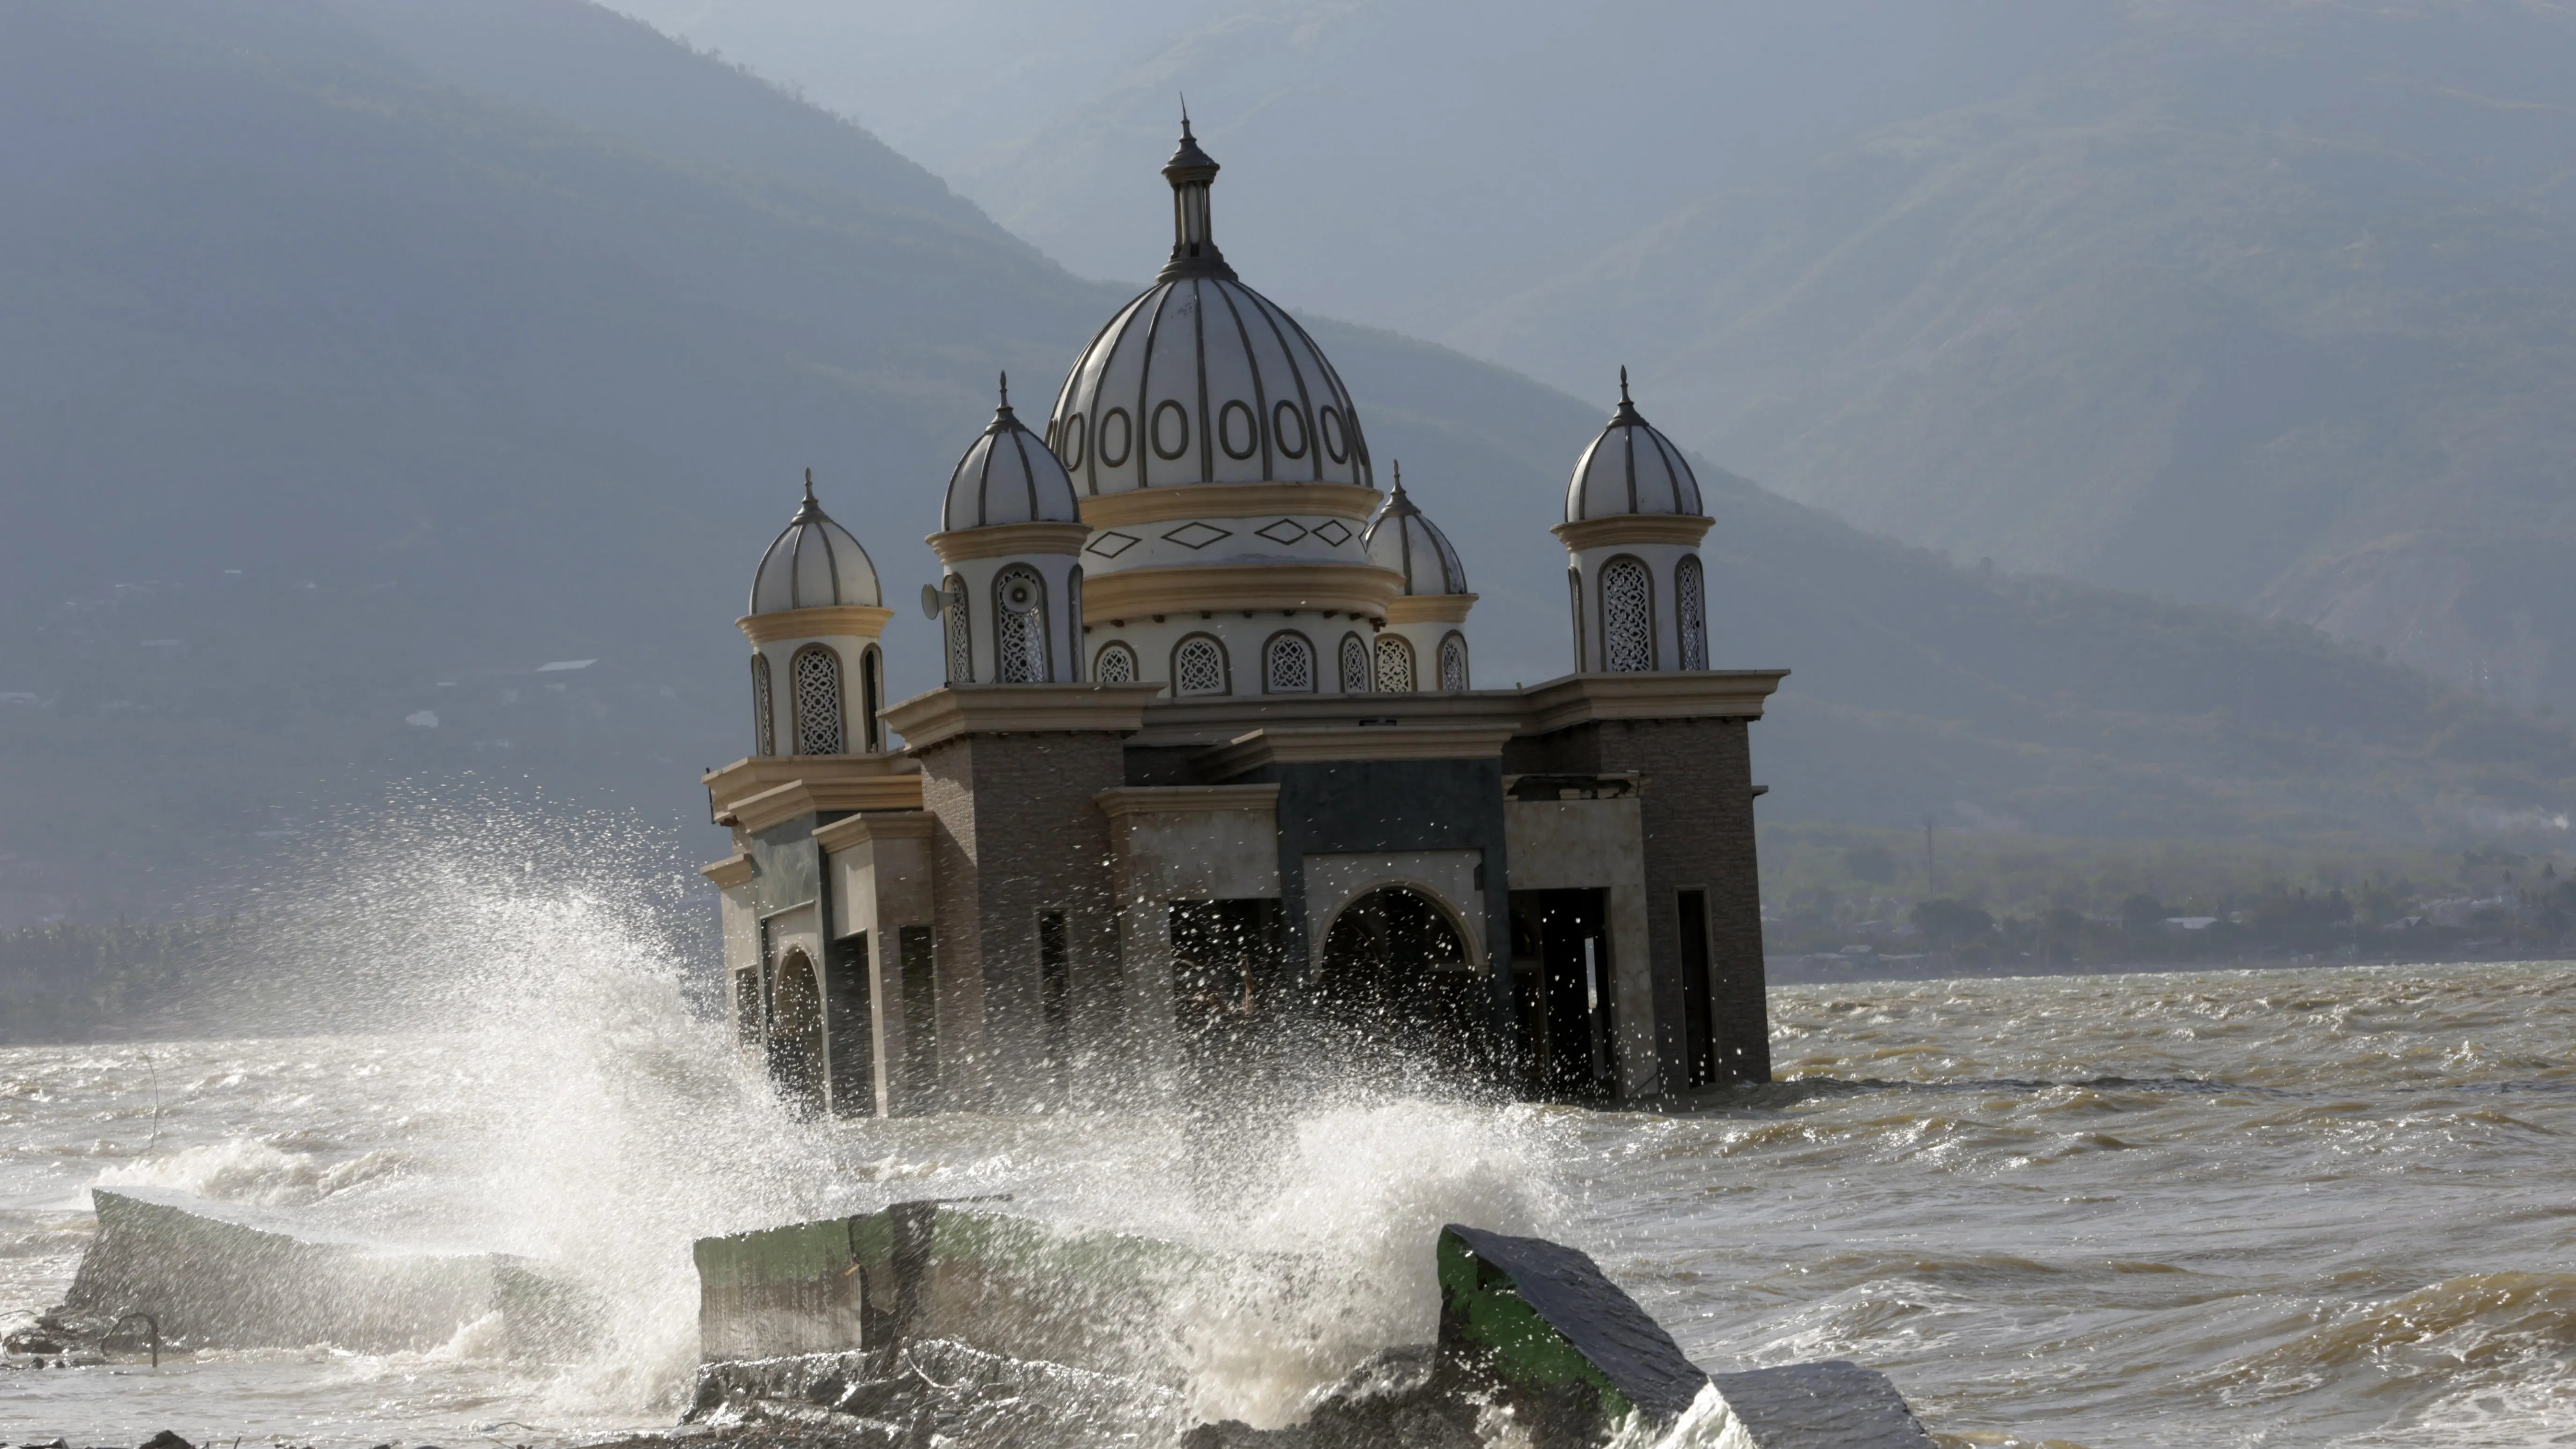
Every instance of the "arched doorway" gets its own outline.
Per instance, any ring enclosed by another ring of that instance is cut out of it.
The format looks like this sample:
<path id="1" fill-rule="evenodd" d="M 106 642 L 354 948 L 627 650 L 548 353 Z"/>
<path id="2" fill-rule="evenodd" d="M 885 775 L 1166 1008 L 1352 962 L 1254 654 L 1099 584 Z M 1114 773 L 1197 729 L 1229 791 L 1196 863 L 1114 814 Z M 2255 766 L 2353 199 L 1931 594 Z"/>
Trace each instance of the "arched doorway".
<path id="1" fill-rule="evenodd" d="M 781 961 L 774 991 L 767 1063 L 773 1082 L 800 1116 L 817 1115 L 824 1107 L 825 1042 L 821 992 L 811 958 L 801 949 L 790 949 Z"/>
<path id="2" fill-rule="evenodd" d="M 1486 1014 L 1487 983 L 1450 911 L 1425 891 L 1405 886 L 1381 886 L 1345 905 L 1328 930 L 1316 986 L 1324 1018 L 1357 1034 L 1391 1045 L 1450 1070 L 1464 1072 L 1474 1066 L 1480 1025 Z"/>

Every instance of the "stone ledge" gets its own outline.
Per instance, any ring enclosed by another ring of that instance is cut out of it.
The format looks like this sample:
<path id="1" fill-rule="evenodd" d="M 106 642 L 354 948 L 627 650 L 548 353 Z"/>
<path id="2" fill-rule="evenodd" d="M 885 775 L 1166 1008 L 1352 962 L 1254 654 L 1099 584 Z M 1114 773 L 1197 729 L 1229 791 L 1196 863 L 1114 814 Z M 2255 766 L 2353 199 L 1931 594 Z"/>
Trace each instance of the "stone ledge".
<path id="1" fill-rule="evenodd" d="M 960 736 L 1020 733 L 1131 733 L 1142 727 L 1144 707 L 1164 689 L 1160 684 L 986 684 L 949 685 L 903 701 L 881 712 L 883 723 L 903 736 L 908 756 Z"/>

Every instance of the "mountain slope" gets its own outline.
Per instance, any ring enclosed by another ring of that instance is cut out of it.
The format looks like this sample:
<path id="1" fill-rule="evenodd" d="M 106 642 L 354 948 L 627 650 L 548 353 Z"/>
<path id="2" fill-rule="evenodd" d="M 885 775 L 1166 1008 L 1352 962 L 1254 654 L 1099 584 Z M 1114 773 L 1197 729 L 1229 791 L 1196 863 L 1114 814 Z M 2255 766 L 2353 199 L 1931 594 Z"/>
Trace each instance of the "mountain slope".
<path id="1" fill-rule="evenodd" d="M 432 8 L 423 0 L 166 0 L 138 6 L 24 5 L 0 18 L 0 572 L 0 921 L 65 910 L 152 916 L 255 890 L 263 852 L 384 795 L 388 779 L 476 777 L 686 823 L 700 807 L 693 773 L 737 754 L 746 728 L 737 613 L 751 566 L 814 466 L 828 504 L 867 541 L 898 607 L 935 571 L 923 545 L 948 468 L 985 419 L 997 367 L 1049 386 L 1125 290 L 1073 279 L 863 133 L 632 24 L 565 0 Z M 1710 468 L 1719 657 L 1798 670 L 1757 745 L 1771 812 L 1907 823 L 1927 813 L 2093 832 L 2460 837 L 2567 808 L 2576 755 L 2568 735 L 2290 629 L 2046 581 L 1989 578 L 1861 534 Z M 1318 318 L 1312 325 L 1363 401 L 1373 445 L 1456 538 L 1483 598 L 1472 631 L 1482 681 L 1538 680 L 1565 667 L 1561 553 L 1550 535 L 1566 470 L 1605 410 L 1441 348 Z M 936 678 L 930 629 L 900 616 L 887 638 L 897 694 Z M 1230 188 L 1294 191 L 1300 176 L 1235 172 Z"/>

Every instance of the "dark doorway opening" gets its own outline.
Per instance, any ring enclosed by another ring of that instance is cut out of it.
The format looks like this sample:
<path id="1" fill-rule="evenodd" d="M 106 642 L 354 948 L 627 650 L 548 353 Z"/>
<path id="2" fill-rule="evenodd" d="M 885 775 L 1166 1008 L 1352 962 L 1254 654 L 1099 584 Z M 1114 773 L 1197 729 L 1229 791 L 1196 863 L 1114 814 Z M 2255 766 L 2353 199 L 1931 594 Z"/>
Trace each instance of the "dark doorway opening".
<path id="1" fill-rule="evenodd" d="M 902 1016 L 902 1043 L 899 1110 L 910 1114 L 937 1110 L 939 1063 L 936 1002 L 937 994 L 933 930 L 926 926 L 905 926 L 898 929 L 899 994 Z"/>
<path id="2" fill-rule="evenodd" d="M 1513 892 L 1510 897 L 1517 1006 L 1522 1038 L 1524 1081 L 1533 1095 L 1568 1100 L 1601 1100 L 1615 1095 L 1616 1006 L 1608 924 L 1609 893 L 1606 887 Z"/>
<path id="3" fill-rule="evenodd" d="M 801 948 L 790 948 L 781 959 L 773 994 L 768 1064 L 773 1083 L 800 1118 L 818 1114 L 824 1106 L 825 1037 L 822 998 L 811 958 Z"/>
<path id="4" fill-rule="evenodd" d="M 875 1113 L 873 1012 L 870 994 L 870 937 L 865 931 L 831 942 L 827 949 L 825 996 L 831 1106 L 837 1116 L 863 1116 Z"/>
<path id="5" fill-rule="evenodd" d="M 1325 1019 L 1361 1035 L 1387 1042 L 1457 1074 L 1473 1071 L 1485 1034 L 1487 978 L 1476 966 L 1459 926 L 1443 906 L 1423 891 L 1391 885 L 1367 893 L 1347 905 L 1328 928 L 1316 985 L 1318 1002 Z"/>
<path id="6" fill-rule="evenodd" d="M 1172 955 L 1174 1019 L 1185 1051 L 1196 1061 L 1239 1060 L 1249 1045 L 1249 1032 L 1258 1023 L 1275 1015 L 1279 993 L 1279 903 L 1271 899 L 1176 900 L 1169 905 L 1168 926 Z"/>

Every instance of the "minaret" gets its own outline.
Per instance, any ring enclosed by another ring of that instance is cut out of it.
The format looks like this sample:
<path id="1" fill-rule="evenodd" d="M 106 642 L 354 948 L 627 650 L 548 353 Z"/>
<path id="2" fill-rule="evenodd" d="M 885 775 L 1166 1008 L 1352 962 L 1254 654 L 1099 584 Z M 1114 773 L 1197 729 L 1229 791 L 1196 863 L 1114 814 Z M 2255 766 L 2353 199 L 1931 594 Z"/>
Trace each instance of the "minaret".
<path id="1" fill-rule="evenodd" d="M 1055 455 L 1015 417 L 1003 374 L 996 413 L 953 470 L 943 507 L 942 528 L 927 540 L 942 562 L 943 579 L 934 602 L 943 631 L 946 683 L 1073 684 L 1082 680 L 1082 569 L 1078 561 L 1090 531 L 1081 521 L 1072 483 Z"/>
<path id="2" fill-rule="evenodd" d="M 859 541 L 822 512 L 808 468 L 803 499 L 791 521 L 762 556 L 751 591 L 749 613 L 736 622 L 752 644 L 754 756 L 875 754 L 886 746 L 878 715 L 885 703 L 882 658 L 877 641 L 892 611 L 882 607 L 878 577 Z"/>
<path id="3" fill-rule="evenodd" d="M 1679 449 L 1641 416 L 1630 398 L 1627 369 L 1621 368 L 1619 405 L 1605 428 L 1577 462 L 1567 493 L 1564 522 L 1552 529 L 1571 554 L 1569 578 L 1578 673 L 1698 670 L 1709 668 L 1704 569 L 1697 548 L 1711 526 L 1694 475 Z"/>

